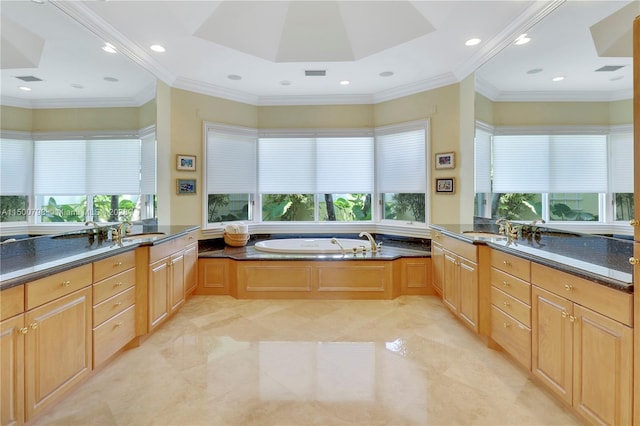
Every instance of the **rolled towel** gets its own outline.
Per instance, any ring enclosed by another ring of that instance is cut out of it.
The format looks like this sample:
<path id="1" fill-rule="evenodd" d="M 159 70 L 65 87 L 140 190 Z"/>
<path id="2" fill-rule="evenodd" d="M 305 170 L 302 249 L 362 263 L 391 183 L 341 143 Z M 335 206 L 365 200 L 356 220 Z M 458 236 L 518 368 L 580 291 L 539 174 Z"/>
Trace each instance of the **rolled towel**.
<path id="1" fill-rule="evenodd" d="M 237 227 L 238 233 L 242 233 L 244 234 L 248 233 L 248 225 L 241 223 L 240 223 L 236 225 Z"/>

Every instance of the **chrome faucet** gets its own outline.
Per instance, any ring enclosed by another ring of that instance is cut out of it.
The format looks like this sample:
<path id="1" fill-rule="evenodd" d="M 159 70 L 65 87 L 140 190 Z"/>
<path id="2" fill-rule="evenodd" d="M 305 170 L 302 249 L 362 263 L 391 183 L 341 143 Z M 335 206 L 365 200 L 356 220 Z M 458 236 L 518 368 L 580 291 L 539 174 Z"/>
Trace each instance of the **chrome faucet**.
<path id="1" fill-rule="evenodd" d="M 374 253 L 380 250 L 380 245 L 377 245 L 375 240 L 372 235 L 367 232 L 362 231 L 359 235 L 359 237 L 361 237 L 366 236 L 368 239 L 370 243 L 371 247 L 370 249 L 372 253 Z"/>

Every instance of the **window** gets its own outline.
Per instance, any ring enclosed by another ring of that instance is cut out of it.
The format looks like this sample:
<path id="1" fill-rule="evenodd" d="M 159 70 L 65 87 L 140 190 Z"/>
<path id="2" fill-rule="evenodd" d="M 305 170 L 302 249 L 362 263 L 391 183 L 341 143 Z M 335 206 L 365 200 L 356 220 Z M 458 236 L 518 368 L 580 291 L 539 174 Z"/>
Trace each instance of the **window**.
<path id="1" fill-rule="evenodd" d="M 380 131 L 376 136 L 376 152 L 378 160 L 377 175 L 379 190 L 384 208 L 382 218 L 401 221 L 425 223 L 426 219 L 426 157 L 425 130 L 424 125 L 418 129 L 402 131 Z"/>
<path id="2" fill-rule="evenodd" d="M 615 220 L 627 222 L 634 218 L 634 174 L 633 151 L 634 153 L 633 133 L 629 132 L 619 133 L 611 133 L 609 140 L 609 148 L 611 168 L 609 192 L 613 194 L 613 204 Z"/>
<path id="3" fill-rule="evenodd" d="M 28 218 L 27 213 L 29 205 L 28 200 L 31 193 L 33 162 L 33 144 L 31 140 L 6 139 L 0 139 L 0 158 L 1 162 L 0 175 L 0 222 L 26 222 Z"/>

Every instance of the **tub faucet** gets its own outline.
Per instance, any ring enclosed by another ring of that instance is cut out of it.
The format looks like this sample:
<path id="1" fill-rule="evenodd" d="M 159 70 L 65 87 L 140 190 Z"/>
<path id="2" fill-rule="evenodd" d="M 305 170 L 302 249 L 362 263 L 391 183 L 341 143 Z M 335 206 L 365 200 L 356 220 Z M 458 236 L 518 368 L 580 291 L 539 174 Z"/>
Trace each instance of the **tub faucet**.
<path id="1" fill-rule="evenodd" d="M 345 250 L 341 243 L 335 238 L 335 237 L 331 239 L 331 243 L 334 244 L 338 245 L 340 247 L 343 257 L 345 254 Z"/>
<path id="2" fill-rule="evenodd" d="M 367 232 L 364 232 L 364 231 L 360 233 L 359 236 L 360 237 L 366 236 L 368 239 L 370 243 L 371 247 L 371 252 L 374 253 L 378 251 L 378 247 L 376 244 L 375 240 L 372 235 Z"/>

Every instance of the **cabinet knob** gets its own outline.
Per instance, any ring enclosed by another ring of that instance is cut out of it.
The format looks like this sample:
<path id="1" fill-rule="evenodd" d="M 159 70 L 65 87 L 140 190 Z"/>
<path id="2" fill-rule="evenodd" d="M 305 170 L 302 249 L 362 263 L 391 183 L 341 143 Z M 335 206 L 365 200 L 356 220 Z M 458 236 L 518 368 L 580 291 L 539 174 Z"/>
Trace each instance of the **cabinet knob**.
<path id="1" fill-rule="evenodd" d="M 35 322 L 31 324 L 30 323 L 29 327 L 34 330 L 38 328 L 38 324 L 39 323 Z"/>
<path id="2" fill-rule="evenodd" d="M 503 327 L 505 328 L 509 328 L 511 325 L 508 323 L 503 323 Z"/>
<path id="3" fill-rule="evenodd" d="M 118 262 L 113 266 L 117 267 L 122 265 L 122 262 Z"/>
<path id="4" fill-rule="evenodd" d="M 638 265 L 640 263 L 640 259 L 634 257 L 630 257 L 628 260 L 628 262 L 632 265 Z"/>
<path id="5" fill-rule="evenodd" d="M 503 306 L 507 307 L 511 305 L 510 304 L 508 301 L 504 301 L 503 304 Z"/>
<path id="6" fill-rule="evenodd" d="M 504 287 L 509 287 L 510 285 L 510 283 L 506 281 L 503 281 L 502 284 Z"/>
<path id="7" fill-rule="evenodd" d="M 573 322 L 578 318 L 572 315 L 569 315 L 569 318 L 570 322 Z"/>
<path id="8" fill-rule="evenodd" d="M 117 328 L 121 326 L 122 324 L 123 323 L 119 322 L 114 324 L 114 328 Z"/>
<path id="9" fill-rule="evenodd" d="M 633 220 L 630 220 L 630 225 L 634 227 L 640 225 L 640 220 L 635 219 L 631 219 Z"/>
<path id="10" fill-rule="evenodd" d="M 63 287 L 66 287 L 70 286 L 71 283 L 68 279 L 67 281 L 63 281 L 62 284 Z"/>
<path id="11" fill-rule="evenodd" d="M 124 284 L 121 282 L 117 282 L 116 284 L 115 282 L 115 287 L 120 287 Z"/>
<path id="12" fill-rule="evenodd" d="M 561 314 L 562 318 L 566 318 L 568 316 L 567 312 L 563 311 Z"/>
<path id="13" fill-rule="evenodd" d="M 19 332 L 22 334 L 26 334 L 28 331 L 28 327 L 23 327 L 19 329 Z"/>
<path id="14" fill-rule="evenodd" d="M 510 262 L 506 260 L 504 260 L 503 263 L 505 266 L 509 266 L 510 264 Z"/>
<path id="15" fill-rule="evenodd" d="M 574 288 L 574 286 L 570 284 L 565 284 L 564 287 L 566 291 L 572 291 Z"/>
<path id="16" fill-rule="evenodd" d="M 122 302 L 118 301 L 119 302 L 115 302 L 115 306 L 121 306 L 122 304 Z"/>

